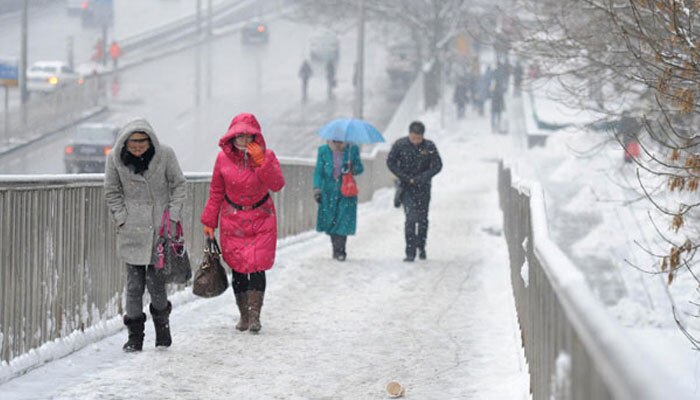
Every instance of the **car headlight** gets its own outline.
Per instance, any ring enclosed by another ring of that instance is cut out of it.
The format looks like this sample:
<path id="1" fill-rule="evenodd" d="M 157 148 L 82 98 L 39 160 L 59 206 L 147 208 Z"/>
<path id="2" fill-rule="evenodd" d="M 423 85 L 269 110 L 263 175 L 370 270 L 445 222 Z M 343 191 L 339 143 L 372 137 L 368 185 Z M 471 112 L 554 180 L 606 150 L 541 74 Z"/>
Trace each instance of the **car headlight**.
<path id="1" fill-rule="evenodd" d="M 58 84 L 59 80 L 58 77 L 52 76 L 49 79 L 48 77 L 48 81 L 51 85 L 55 85 Z"/>

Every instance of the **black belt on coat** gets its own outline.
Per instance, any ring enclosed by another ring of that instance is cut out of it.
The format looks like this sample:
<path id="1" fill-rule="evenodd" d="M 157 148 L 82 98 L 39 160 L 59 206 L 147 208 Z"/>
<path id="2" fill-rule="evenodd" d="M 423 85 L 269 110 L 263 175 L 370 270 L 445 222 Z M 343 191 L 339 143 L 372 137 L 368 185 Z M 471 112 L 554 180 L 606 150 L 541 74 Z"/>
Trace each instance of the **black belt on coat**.
<path id="1" fill-rule="evenodd" d="M 232 206 L 234 209 L 241 210 L 250 210 L 255 209 L 259 207 L 265 203 L 269 198 L 270 196 L 268 192 L 262 199 L 250 206 L 244 206 L 234 203 L 228 198 L 226 194 L 225 193 L 224 198 L 228 204 Z"/>

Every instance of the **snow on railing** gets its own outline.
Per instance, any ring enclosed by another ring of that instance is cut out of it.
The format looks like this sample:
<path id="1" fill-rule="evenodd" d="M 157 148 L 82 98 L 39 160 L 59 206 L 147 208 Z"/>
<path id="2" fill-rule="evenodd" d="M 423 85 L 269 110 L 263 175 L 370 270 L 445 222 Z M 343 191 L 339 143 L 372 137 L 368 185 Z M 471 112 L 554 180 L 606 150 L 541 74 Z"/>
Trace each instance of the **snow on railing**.
<path id="1" fill-rule="evenodd" d="M 690 399 L 695 398 L 667 371 L 653 363 L 643 351 L 625 334 L 621 325 L 611 317 L 599 300 L 594 296 L 581 272 L 549 237 L 542 189 L 538 183 L 518 180 L 510 167 L 500 162 L 498 177 L 499 199 L 504 218 L 504 230 L 509 250 L 512 284 L 525 353 L 529 366 L 531 392 L 534 400 L 565 399 L 610 399 L 643 400 Z M 528 281 L 526 285 L 521 275 L 525 263 L 527 267 Z"/>
<path id="2" fill-rule="evenodd" d="M 52 359 L 62 357 L 121 328 L 112 320 L 121 313 L 124 280 L 123 267 L 116 254 L 115 245 L 116 235 L 103 200 L 103 174 L 0 176 L 0 285 L 0 383 Z M 282 169 L 287 183 L 283 190 L 273 195 L 277 210 L 279 239 L 314 229 L 317 206 L 313 200 L 312 179 L 315 160 L 281 158 Z M 207 198 L 211 173 L 187 173 L 187 202 L 183 210 L 183 223 L 192 266 L 200 264 L 204 243 L 199 218 Z M 385 164 L 386 152 L 381 152 L 363 160 L 365 172 L 357 178 L 361 201 L 371 198 L 375 190 L 391 185 L 391 176 Z M 181 287 L 171 287 L 171 292 L 178 291 Z"/>

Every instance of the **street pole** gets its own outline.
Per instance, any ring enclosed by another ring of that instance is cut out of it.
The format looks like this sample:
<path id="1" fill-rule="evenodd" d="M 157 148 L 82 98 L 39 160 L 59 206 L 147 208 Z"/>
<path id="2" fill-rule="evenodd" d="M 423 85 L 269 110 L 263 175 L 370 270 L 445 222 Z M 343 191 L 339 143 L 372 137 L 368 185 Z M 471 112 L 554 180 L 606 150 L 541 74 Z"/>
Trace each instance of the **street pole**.
<path id="1" fill-rule="evenodd" d="M 107 23 L 103 23 L 102 26 L 102 58 L 100 61 L 103 66 L 107 64 L 107 52 L 108 28 Z"/>
<path id="2" fill-rule="evenodd" d="M 207 14 L 208 12 L 207 19 L 207 35 L 210 36 L 212 35 L 212 23 L 213 13 L 212 4 L 212 0 L 208 0 L 208 7 Z"/>
<path id="3" fill-rule="evenodd" d="M 358 32 L 357 43 L 357 55 L 355 85 L 355 101 L 354 114 L 355 118 L 359 119 L 363 119 L 364 77 L 364 56 L 365 16 L 365 0 L 359 0 Z"/>
<path id="4" fill-rule="evenodd" d="M 196 3 L 196 16 L 197 34 L 197 38 L 201 37 L 201 19 L 202 15 L 201 10 L 201 0 L 197 0 Z"/>
<path id="5" fill-rule="evenodd" d="M 9 111 L 9 87 L 8 85 L 4 85 L 4 93 L 5 91 L 4 98 L 4 139 L 9 142 L 9 120 L 10 116 Z"/>
<path id="6" fill-rule="evenodd" d="M 68 64 L 71 69 L 74 69 L 74 37 L 70 35 L 67 39 L 67 60 Z"/>
<path id="7" fill-rule="evenodd" d="M 442 49 L 439 49 L 440 52 L 437 57 L 438 61 L 439 75 L 439 79 L 440 113 L 441 127 L 444 131 L 446 124 L 446 98 L 445 94 L 446 88 L 445 63 L 444 57 L 444 53 Z"/>
<path id="8" fill-rule="evenodd" d="M 19 68 L 19 74 L 20 94 L 21 102 L 24 106 L 28 99 L 28 96 L 26 78 L 26 73 L 28 66 L 27 46 L 28 36 L 28 4 L 29 0 L 24 0 L 21 19 L 21 56 Z M 26 121 L 26 116 L 24 111 L 24 107 L 22 107 L 23 121 Z"/>

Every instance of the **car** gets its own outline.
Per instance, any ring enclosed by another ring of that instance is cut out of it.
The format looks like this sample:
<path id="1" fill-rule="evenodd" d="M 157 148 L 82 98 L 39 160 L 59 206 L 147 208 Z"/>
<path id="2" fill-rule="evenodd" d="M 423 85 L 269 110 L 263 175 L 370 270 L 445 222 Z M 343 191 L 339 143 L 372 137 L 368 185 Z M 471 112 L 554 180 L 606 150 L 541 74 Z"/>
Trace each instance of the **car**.
<path id="1" fill-rule="evenodd" d="M 77 126 L 73 132 L 71 143 L 64 148 L 64 160 L 66 172 L 71 173 L 98 172 L 104 172 L 106 161 L 106 156 L 111 152 L 117 137 L 119 130 L 118 126 L 102 123 L 84 123 Z"/>
<path id="2" fill-rule="evenodd" d="M 241 39 L 242 43 L 247 44 L 263 43 L 267 43 L 269 38 L 268 26 L 264 23 L 259 21 L 250 21 L 244 25 L 241 31 Z"/>
<path id="3" fill-rule="evenodd" d="M 321 62 L 325 63 L 329 61 L 337 62 L 339 57 L 339 42 L 335 34 L 331 32 L 324 32 L 318 34 L 311 39 L 310 46 L 310 57 L 312 61 Z"/>
<path id="4" fill-rule="evenodd" d="M 82 13 L 84 9 L 88 8 L 88 1 L 86 0 L 66 0 L 66 11 L 70 14 L 77 14 Z"/>
<path id="5" fill-rule="evenodd" d="M 79 82 L 79 76 L 67 63 L 60 61 L 40 61 L 34 63 L 27 71 L 27 90 L 34 92 L 52 92 L 57 88 L 62 86 Z"/>

